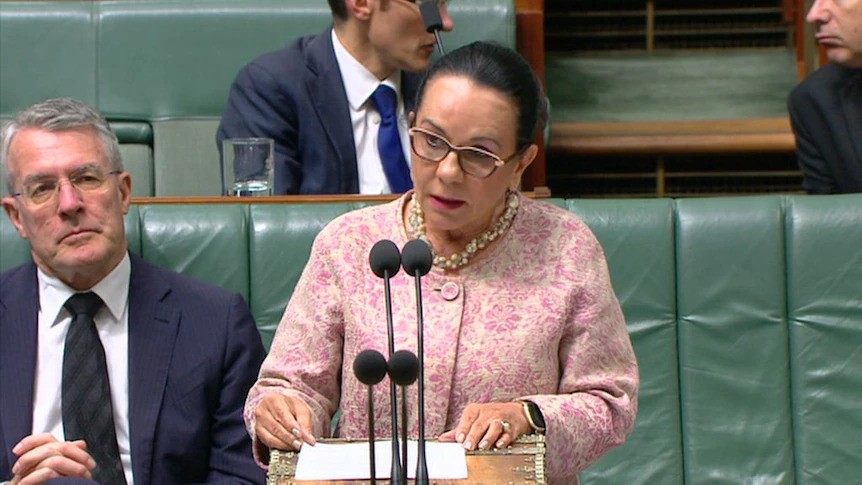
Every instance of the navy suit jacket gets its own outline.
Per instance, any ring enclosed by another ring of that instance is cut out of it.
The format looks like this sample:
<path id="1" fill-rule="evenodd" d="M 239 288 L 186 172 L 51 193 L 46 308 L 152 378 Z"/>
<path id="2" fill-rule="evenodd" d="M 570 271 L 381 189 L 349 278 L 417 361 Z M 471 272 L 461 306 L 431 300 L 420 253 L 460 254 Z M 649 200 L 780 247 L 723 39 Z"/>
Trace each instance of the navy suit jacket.
<path id="1" fill-rule="evenodd" d="M 827 64 L 812 74 L 792 91 L 788 103 L 791 121 L 796 138 L 798 159 L 803 173 L 803 188 L 810 193 L 839 193 L 862 192 L 862 69 L 851 69 L 832 64 Z"/>
<path id="2" fill-rule="evenodd" d="M 266 475 L 253 461 L 251 443 L 243 422 L 242 411 L 248 390 L 255 381 L 264 353 L 260 337 L 248 308 L 241 296 L 158 267 L 132 256 L 129 295 L 129 420 L 133 475 L 136 485 L 204 482 L 211 483 L 263 483 Z M 38 288 L 36 266 L 30 263 L 0 275 L 0 481 L 9 479 L 16 457 L 10 449 L 23 438 L 31 434 L 37 342 Z"/>
<path id="3" fill-rule="evenodd" d="M 269 137 L 275 140 L 275 164 L 274 190 L 275 194 L 346 194 L 359 192 L 356 152 L 348 101 L 332 43 L 331 28 L 318 35 L 302 37 L 279 50 L 264 54 L 243 68 L 234 80 L 216 137 L 219 153 L 225 138 L 246 137 Z M 421 75 L 402 72 L 401 92 L 408 112 L 413 110 Z"/>

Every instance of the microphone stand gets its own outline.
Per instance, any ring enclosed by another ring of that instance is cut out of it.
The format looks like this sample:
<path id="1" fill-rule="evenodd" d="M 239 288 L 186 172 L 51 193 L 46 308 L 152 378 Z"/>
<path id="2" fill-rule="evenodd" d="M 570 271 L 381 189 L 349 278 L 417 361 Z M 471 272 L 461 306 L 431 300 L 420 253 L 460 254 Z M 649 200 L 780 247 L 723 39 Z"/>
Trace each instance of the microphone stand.
<path id="1" fill-rule="evenodd" d="M 368 394 L 367 404 L 369 447 L 369 467 L 371 484 L 376 485 L 375 429 L 374 420 L 373 386 L 380 382 L 387 373 L 387 363 L 382 354 L 375 350 L 371 349 L 366 349 L 358 354 L 353 363 L 353 367 L 354 373 L 359 381 L 366 385 Z"/>
<path id="2" fill-rule="evenodd" d="M 419 5 L 421 15 L 427 32 L 434 34 L 439 53 L 442 55 L 446 54 L 438 31 L 442 29 L 443 24 L 439 9 L 436 1 L 432 0 L 424 0 Z"/>
<path id="3" fill-rule="evenodd" d="M 413 239 L 404 246 L 402 253 L 402 266 L 409 275 L 414 276 L 415 282 L 417 314 L 417 335 L 418 373 L 418 422 L 419 428 L 417 462 L 417 467 L 415 481 L 415 485 L 429 485 L 430 481 L 427 466 L 425 435 L 425 409 L 424 392 L 425 388 L 424 373 L 424 322 L 421 291 L 421 277 L 429 272 L 432 265 L 433 257 L 428 243 L 419 239 Z"/>
<path id="4" fill-rule="evenodd" d="M 417 467 L 415 481 L 416 485 L 429 485 L 429 477 L 425 449 L 425 428 L 424 373 L 424 333 L 423 329 L 424 325 L 421 291 L 420 277 L 417 271 L 415 279 L 418 322 L 417 339 L 417 349 L 419 365 L 418 384 L 418 422 L 419 426 L 418 437 L 418 444 Z"/>
<path id="5" fill-rule="evenodd" d="M 406 469 L 402 468 L 399 454 L 398 439 L 397 387 L 394 380 L 390 379 L 391 418 L 392 434 L 392 462 L 390 474 L 391 485 L 407 485 L 406 473 Z M 395 353 L 394 346 L 394 328 L 392 312 L 390 286 L 390 276 L 388 270 L 384 270 L 384 279 L 385 302 L 387 321 L 389 355 L 391 356 Z"/>
<path id="6" fill-rule="evenodd" d="M 374 244 L 369 255 L 369 262 L 373 272 L 384 280 L 384 296 L 387 325 L 388 348 L 390 359 L 395 352 L 394 347 L 394 329 L 391 299 L 390 278 L 396 274 L 401 266 L 401 257 L 397 247 L 393 241 L 383 239 Z M 407 485 L 406 471 L 401 465 L 398 442 L 398 412 L 396 383 L 390 378 L 390 400 L 392 435 L 392 459 L 390 475 L 390 485 Z"/>
<path id="7" fill-rule="evenodd" d="M 373 388 L 370 384 L 368 387 L 368 398 L 367 411 L 369 416 L 368 421 L 369 450 L 370 476 L 370 481 L 371 485 L 376 485 L 376 465 L 375 442 L 375 435 L 373 397 Z"/>
<path id="8" fill-rule="evenodd" d="M 419 366 L 417 357 L 411 352 L 407 350 L 399 350 L 390 358 L 387 364 L 389 374 L 391 380 L 395 381 L 397 385 L 401 386 L 402 394 L 402 427 L 401 431 L 402 435 L 403 470 L 407 470 L 408 450 L 407 452 L 408 428 L 408 424 L 407 387 L 417 380 Z"/>
<path id="9" fill-rule="evenodd" d="M 408 404 L 407 386 L 401 386 L 401 436 L 402 469 L 405 475 L 408 467 Z"/>

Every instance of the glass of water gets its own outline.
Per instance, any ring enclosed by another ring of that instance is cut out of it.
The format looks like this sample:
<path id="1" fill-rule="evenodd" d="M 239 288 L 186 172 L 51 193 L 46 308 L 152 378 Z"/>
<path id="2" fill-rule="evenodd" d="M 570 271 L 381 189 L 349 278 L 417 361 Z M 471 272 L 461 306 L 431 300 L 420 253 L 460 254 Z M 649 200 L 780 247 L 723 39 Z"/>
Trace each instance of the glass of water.
<path id="1" fill-rule="evenodd" d="M 272 138 L 231 138 L 223 140 L 222 163 L 223 176 L 222 181 L 224 195 L 233 196 L 245 196 L 249 197 L 268 196 L 273 195 L 273 183 L 274 169 L 273 164 L 274 142 Z"/>

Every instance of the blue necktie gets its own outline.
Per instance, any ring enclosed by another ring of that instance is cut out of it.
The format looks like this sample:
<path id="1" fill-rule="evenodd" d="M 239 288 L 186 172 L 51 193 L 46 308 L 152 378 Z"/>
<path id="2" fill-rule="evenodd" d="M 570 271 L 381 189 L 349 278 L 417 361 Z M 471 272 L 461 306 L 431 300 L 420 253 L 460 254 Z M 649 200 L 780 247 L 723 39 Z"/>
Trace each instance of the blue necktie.
<path id="1" fill-rule="evenodd" d="M 408 165 L 404 155 L 399 134 L 396 114 L 397 98 L 395 91 L 386 85 L 380 84 L 372 94 L 371 99 L 381 116 L 381 122 L 378 134 L 378 149 L 385 174 L 393 193 L 401 193 L 405 192 L 413 187 Z"/>

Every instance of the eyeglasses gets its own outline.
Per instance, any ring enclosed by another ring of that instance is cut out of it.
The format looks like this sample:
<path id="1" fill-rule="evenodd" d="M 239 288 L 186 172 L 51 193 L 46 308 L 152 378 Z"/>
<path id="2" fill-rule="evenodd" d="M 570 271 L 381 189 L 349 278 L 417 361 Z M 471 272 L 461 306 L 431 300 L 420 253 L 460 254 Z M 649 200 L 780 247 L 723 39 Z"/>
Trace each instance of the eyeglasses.
<path id="1" fill-rule="evenodd" d="M 444 159 L 452 151 L 456 152 L 460 168 L 465 173 L 478 178 L 485 178 L 490 176 L 495 170 L 513 159 L 519 154 L 520 150 L 505 159 L 485 150 L 473 147 L 461 147 L 453 145 L 443 137 L 423 128 L 413 127 L 408 130 L 411 140 L 411 146 L 414 153 L 418 156 L 431 162 L 438 163 Z"/>
<path id="2" fill-rule="evenodd" d="M 60 187 L 63 179 L 47 176 L 39 176 L 33 179 L 24 181 L 21 192 L 11 194 L 16 197 L 20 197 L 31 206 L 39 206 L 56 203 L 59 197 Z M 109 177 L 121 173 L 121 171 L 107 171 L 96 165 L 85 165 L 75 169 L 67 177 L 69 183 L 81 194 L 95 192 L 103 189 Z"/>

